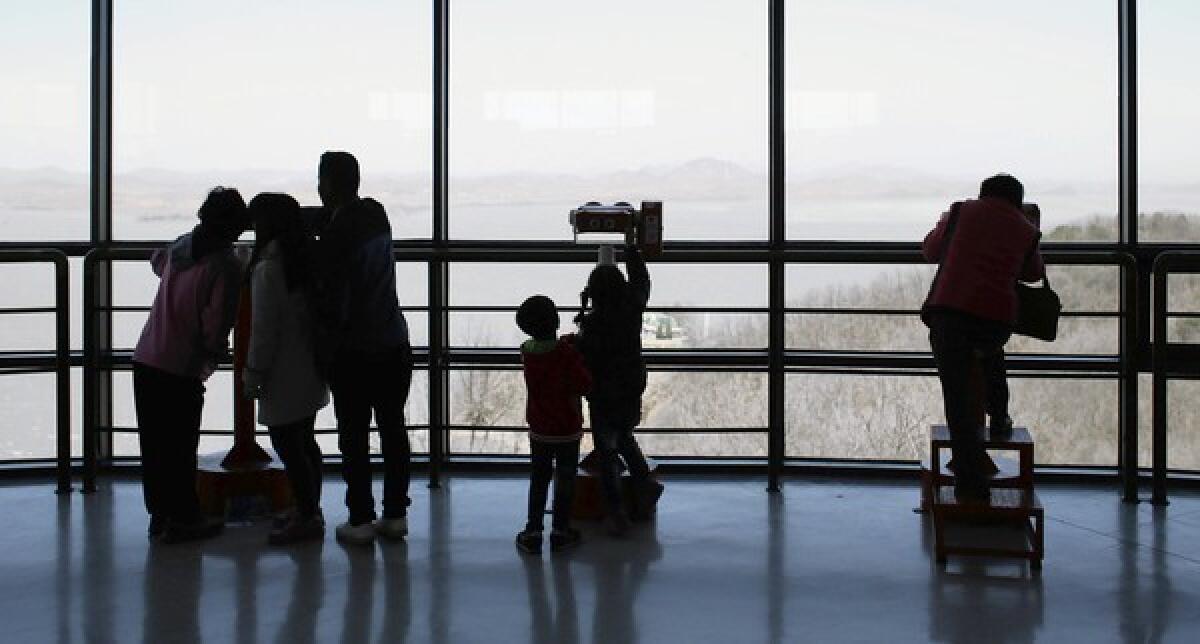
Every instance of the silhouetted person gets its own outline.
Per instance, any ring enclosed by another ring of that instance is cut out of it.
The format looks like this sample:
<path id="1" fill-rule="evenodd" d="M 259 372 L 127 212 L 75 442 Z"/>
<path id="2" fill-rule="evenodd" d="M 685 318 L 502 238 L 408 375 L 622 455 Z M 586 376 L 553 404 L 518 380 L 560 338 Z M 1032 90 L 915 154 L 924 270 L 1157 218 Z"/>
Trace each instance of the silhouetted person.
<path id="1" fill-rule="evenodd" d="M 248 226 L 247 207 L 237 190 L 218 187 L 211 191 L 198 211 L 199 225 L 152 255 L 151 266 L 160 281 L 150 313 L 133 354 L 134 395 L 142 460 L 145 503 L 151 518 L 148 532 L 151 538 L 162 536 L 165 542 L 177 542 L 210 537 L 218 534 L 223 524 L 203 518 L 196 491 L 197 452 L 205 388 L 204 384 L 228 350 L 228 337 L 234 323 L 242 279 L 242 264 L 234 253 L 232 244 Z"/>
<path id="2" fill-rule="evenodd" d="M 315 414 L 329 403 L 328 387 L 318 372 L 314 351 L 314 336 L 310 302 L 316 293 L 313 263 L 314 244 L 302 221 L 298 203 L 289 195 L 264 193 L 253 198 L 248 206 L 255 228 L 255 247 L 249 270 L 252 289 L 252 332 L 243 382 L 246 396 L 258 399 L 258 421 L 269 428 L 271 442 L 284 465 L 296 505 L 293 515 L 269 534 L 269 542 L 277 545 L 323 538 L 325 525 L 320 508 L 322 455 L 314 434 Z"/>
<path id="3" fill-rule="evenodd" d="M 593 378 L 593 388 L 587 396 L 594 442 L 599 458 L 601 481 L 607 506 L 606 522 L 610 533 L 618 536 L 627 532 L 629 519 L 622 505 L 620 485 L 621 457 L 629 469 L 633 487 L 634 507 L 630 508 L 633 518 L 647 518 L 662 491 L 662 486 L 650 478 L 647 462 L 634 436 L 634 429 L 640 421 L 642 394 L 646 388 L 647 374 L 641 351 L 642 319 L 650 293 L 650 278 L 644 261 L 636 246 L 628 245 L 623 249 L 629 275 L 628 282 L 616 266 L 607 263 L 596 266 L 589 276 L 583 299 L 593 302 L 593 310 L 582 312 L 577 319 L 579 326 L 578 347 Z"/>
<path id="4" fill-rule="evenodd" d="M 328 375 L 336 413 L 349 519 L 335 530 L 338 539 L 350 543 L 369 544 L 377 534 L 397 539 L 407 535 L 407 513 L 410 476 L 410 447 L 403 413 L 411 384 L 412 362 L 407 324 L 398 304 L 391 230 L 384 208 L 376 200 L 358 197 L 360 178 L 358 161 L 347 152 L 325 152 L 320 159 L 318 190 L 326 211 L 318 252 L 318 359 Z M 372 490 L 369 436 L 372 411 L 379 430 L 384 466 L 383 516 L 378 522 Z"/>
<path id="5" fill-rule="evenodd" d="M 580 532 L 570 527 L 570 518 L 582 430 L 582 396 L 590 390 L 592 381 L 571 336 L 557 337 L 560 319 L 555 303 L 544 295 L 534 295 L 522 303 L 515 316 L 518 327 L 531 337 L 520 348 L 527 393 L 526 417 L 530 428 L 531 473 L 526 527 L 516 536 L 516 546 L 525 553 L 538 554 L 542 549 L 545 507 L 550 483 L 554 478 L 553 529 L 550 538 L 551 550 L 560 550 L 579 544 Z"/>
<path id="6" fill-rule="evenodd" d="M 1011 429 L 1003 349 L 1017 315 L 1016 280 L 1035 281 L 1044 277 L 1044 267 L 1038 246 L 1040 232 L 1021 210 L 1025 190 L 1019 181 L 1009 175 L 998 175 L 983 181 L 978 199 L 955 203 L 924 240 L 923 251 L 927 261 L 940 263 L 940 271 L 922 309 L 922 318 L 930 329 L 930 341 L 942 386 L 946 419 L 951 436 L 956 497 L 966 500 L 987 500 L 990 495 L 986 476 L 992 465 L 983 446 L 979 427 L 974 418 L 969 376 L 973 361 L 981 361 L 987 395 L 985 405 L 992 429 Z"/>

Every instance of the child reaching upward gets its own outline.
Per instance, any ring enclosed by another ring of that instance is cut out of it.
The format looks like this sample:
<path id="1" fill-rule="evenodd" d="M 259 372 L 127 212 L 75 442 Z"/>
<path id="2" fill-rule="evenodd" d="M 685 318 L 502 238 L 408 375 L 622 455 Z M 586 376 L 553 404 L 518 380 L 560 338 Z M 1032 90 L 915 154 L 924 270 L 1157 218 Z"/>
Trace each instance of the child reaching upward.
<path id="1" fill-rule="evenodd" d="M 634 436 L 634 429 L 640 421 L 641 397 L 647 382 L 646 368 L 641 353 L 642 318 L 650 295 L 650 280 L 646 265 L 637 247 L 631 244 L 624 247 L 629 278 L 628 282 L 616 266 L 606 261 L 595 267 L 589 276 L 584 296 L 593 302 L 593 310 L 581 313 L 577 319 L 580 330 L 578 346 L 594 379 L 594 387 L 588 397 L 593 439 L 600 459 L 601 481 L 608 508 L 607 520 L 609 532 L 615 536 L 623 535 L 628 528 L 629 517 L 623 509 L 619 483 L 620 463 L 618 456 L 624 460 L 632 478 L 634 507 L 630 508 L 633 519 L 644 519 L 649 517 L 663 489 L 660 483 L 650 478 L 648 464 Z"/>
<path id="2" fill-rule="evenodd" d="M 527 419 L 530 429 L 530 450 L 532 464 L 526 528 L 516 536 L 516 547 L 524 553 L 540 554 L 542 546 L 543 517 L 551 478 L 555 481 L 551 541 L 552 550 L 560 550 L 579 544 L 581 534 L 570 526 L 570 516 L 582 428 L 582 396 L 591 389 L 591 378 L 571 337 L 558 338 L 559 316 L 554 302 L 546 296 L 536 295 L 525 300 L 518 309 L 516 319 L 518 327 L 531 338 L 521 345 L 522 365 L 527 388 Z"/>

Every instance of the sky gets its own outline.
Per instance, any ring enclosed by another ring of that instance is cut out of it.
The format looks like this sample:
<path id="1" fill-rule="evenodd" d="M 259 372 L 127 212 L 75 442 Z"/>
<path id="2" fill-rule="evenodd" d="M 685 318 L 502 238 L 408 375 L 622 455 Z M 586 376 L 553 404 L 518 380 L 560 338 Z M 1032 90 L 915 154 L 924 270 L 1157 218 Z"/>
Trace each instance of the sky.
<path id="1" fill-rule="evenodd" d="M 1018 0 L 1002 3 L 953 0 L 792 0 L 787 6 L 788 163 L 791 176 L 817 175 L 849 166 L 892 166 L 936 175 L 977 174 L 1000 167 L 1050 179 L 1110 184 L 1116 180 L 1116 3 L 1103 0 Z M 715 157 L 764 173 L 766 162 L 766 3 L 743 0 L 519 0 L 454 0 L 451 19 L 451 171 L 456 176 L 535 172 L 603 173 Z M 153 168 L 191 172 L 233 169 L 310 172 L 322 149 L 351 149 L 367 168 L 389 173 L 426 173 L 430 165 L 431 2 L 370 0 L 332 3 L 315 0 L 115 0 L 115 162 L 118 173 Z M 86 169 L 90 3 L 83 0 L 6 3 L 0 31 L 0 74 L 0 167 Z M 1200 3 L 1183 0 L 1142 0 L 1141 11 L 1142 174 L 1146 180 L 1193 181 L 1200 141 L 1192 122 L 1200 97 L 1193 61 L 1200 57 Z"/>

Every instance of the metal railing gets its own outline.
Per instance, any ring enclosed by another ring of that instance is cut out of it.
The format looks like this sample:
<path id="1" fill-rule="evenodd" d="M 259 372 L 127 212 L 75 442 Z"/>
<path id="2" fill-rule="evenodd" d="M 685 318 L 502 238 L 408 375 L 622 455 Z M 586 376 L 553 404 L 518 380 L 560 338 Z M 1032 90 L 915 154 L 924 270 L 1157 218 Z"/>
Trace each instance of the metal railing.
<path id="1" fill-rule="evenodd" d="M 1170 319 L 1200 317 L 1200 312 L 1177 312 L 1170 309 L 1169 278 L 1173 275 L 1200 274 L 1200 251 L 1165 251 L 1156 257 L 1153 264 L 1153 328 L 1152 371 L 1152 504 L 1168 505 L 1168 384 L 1171 379 L 1200 379 L 1200 343 L 1170 342 L 1168 323 Z"/>
<path id="2" fill-rule="evenodd" d="M 765 346 L 746 348 L 647 349 L 646 360 L 652 371 L 705 372 L 729 371 L 771 373 L 773 363 L 782 365 L 782 374 L 929 375 L 935 366 L 928 351 L 897 351 L 813 350 L 788 347 L 767 337 Z M 514 312 L 515 306 L 450 305 L 449 298 L 430 291 L 427 306 L 405 308 L 427 313 L 432 346 L 416 349 L 419 365 L 429 372 L 430 422 L 410 429 L 429 432 L 431 478 L 435 484 L 441 468 L 461 458 L 471 461 L 480 455 L 453 453 L 449 448 L 449 434 L 466 431 L 519 431 L 517 427 L 467 426 L 454 422 L 449 397 L 449 376 L 456 371 L 483 369 L 517 369 L 520 357 L 515 348 L 454 346 L 447 326 L 451 315 Z M 147 246 L 106 247 L 93 250 L 84 260 L 84 489 L 93 489 L 101 458 L 110 455 L 101 437 L 131 430 L 100 421 L 111 417 L 111 372 L 129 367 L 129 352 L 112 350 L 111 314 L 149 309 L 144 306 L 98 306 L 94 298 L 100 279 L 110 279 L 112 262 L 147 260 L 151 252 Z M 1011 357 L 1012 370 L 1039 377 L 1058 375 L 1110 378 L 1122 382 L 1118 467 L 1123 479 L 1131 484 L 1137 497 L 1136 423 L 1130 424 L 1129 391 L 1136 397 L 1137 347 L 1136 307 L 1123 305 L 1117 310 L 1064 312 L 1065 317 L 1118 319 L 1119 347 L 1115 353 L 1098 355 L 1016 354 Z M 779 261 L 785 266 L 812 264 L 924 264 L 919 252 L 913 244 L 881 244 L 871 248 L 821 248 L 793 245 L 780 250 L 761 244 L 673 243 L 656 263 L 745 264 L 762 266 Z M 446 266 L 470 262 L 521 263 L 591 263 L 595 254 L 591 249 L 558 243 L 459 243 L 440 250 L 421 244 L 396 244 L 398 262 L 418 262 Z M 1121 291 L 1136 292 L 1138 262 L 1131 254 L 1110 250 L 1064 248 L 1062 244 L 1045 252 L 1047 264 L 1109 266 L 1122 268 Z M 764 316 L 810 313 L 852 316 L 871 314 L 915 317 L 917 309 L 856 309 L 786 305 L 777 313 L 772 307 L 672 306 L 651 309 L 687 313 L 710 312 Z M 696 434 L 755 433 L 768 435 L 767 465 L 796 461 L 785 454 L 783 422 L 771 417 L 766 427 L 649 428 L 650 433 L 677 431 Z M 761 461 L 755 458 L 731 457 L 739 461 Z M 780 390 L 773 390 L 768 397 L 786 395 Z M 206 430 L 206 434 L 224 434 L 224 430 Z"/>
<path id="3" fill-rule="evenodd" d="M 0 308 L 0 315 L 54 314 L 55 345 L 51 356 L 42 351 L 19 354 L 0 355 L 0 373 L 34 373 L 51 371 L 55 373 L 56 431 L 55 467 L 58 493 L 71 492 L 71 431 L 69 281 L 68 257 L 62 251 L 50 249 L 22 249 L 18 250 L 0 250 L 0 264 L 54 264 L 54 305 L 47 307 L 12 307 Z"/>

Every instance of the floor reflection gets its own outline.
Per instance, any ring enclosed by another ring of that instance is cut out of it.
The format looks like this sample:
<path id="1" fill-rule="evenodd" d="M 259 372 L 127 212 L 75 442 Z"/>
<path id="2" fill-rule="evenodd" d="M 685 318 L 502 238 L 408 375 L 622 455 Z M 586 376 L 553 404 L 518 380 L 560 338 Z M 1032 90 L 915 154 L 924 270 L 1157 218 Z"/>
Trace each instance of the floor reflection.
<path id="1" fill-rule="evenodd" d="M 762 497 L 759 483 L 672 482 L 672 504 L 658 521 L 638 526 L 626 540 L 608 539 L 595 524 L 583 523 L 585 542 L 575 551 L 523 558 L 500 529 L 521 512 L 526 480 L 463 480 L 457 490 L 424 491 L 414 506 L 409 540 L 345 549 L 332 539 L 288 548 L 266 546 L 267 522 L 233 526 L 212 542 L 166 546 L 147 543 L 139 486 L 102 487 L 94 496 L 57 499 L 0 489 L 0 506 L 14 526 L 0 538 L 0 614 L 5 642 L 277 642 L 531 642 L 535 644 L 600 644 L 672 641 L 877 641 L 895 623 L 904 627 L 895 640 L 953 642 L 1097 641 L 1152 642 L 1187 641 L 1200 625 L 1200 576 L 1194 539 L 1200 520 L 1200 498 L 1184 497 L 1168 508 L 1124 505 L 1093 490 L 1050 487 L 1048 553 L 1044 572 L 1034 575 L 1022 561 L 954 558 L 944 568 L 934 565 L 927 518 L 915 519 L 898 500 L 908 492 L 881 485 L 842 496 L 837 486 Z M 854 616 L 859 606 L 880 607 L 879 615 Z M 863 538 L 867 529 L 887 538 Z"/>

